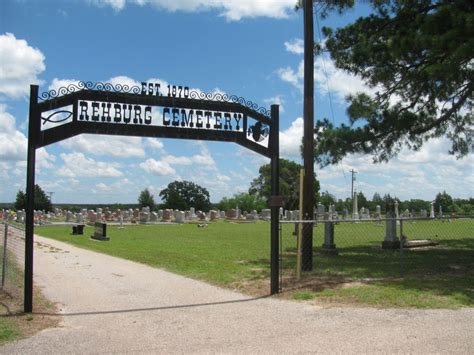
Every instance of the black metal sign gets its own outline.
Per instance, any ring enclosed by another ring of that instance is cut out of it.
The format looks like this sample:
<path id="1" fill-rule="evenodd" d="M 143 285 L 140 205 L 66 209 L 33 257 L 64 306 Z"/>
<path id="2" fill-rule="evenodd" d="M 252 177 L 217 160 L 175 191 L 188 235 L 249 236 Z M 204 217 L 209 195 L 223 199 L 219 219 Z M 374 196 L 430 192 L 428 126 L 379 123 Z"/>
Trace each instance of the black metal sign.
<path id="1" fill-rule="evenodd" d="M 279 105 L 272 105 L 270 111 L 240 97 L 219 92 L 207 93 L 184 86 L 168 85 L 164 86 L 155 82 L 144 82 L 140 85 L 132 86 L 118 84 L 81 82 L 55 90 L 51 90 L 38 95 L 38 86 L 31 85 L 28 146 L 25 262 L 25 312 L 32 312 L 33 262 L 33 191 L 35 180 L 35 171 L 36 149 L 49 145 L 80 134 L 96 134 L 205 140 L 234 142 L 264 156 L 271 158 L 272 174 L 272 196 L 279 195 L 278 177 L 279 173 Z M 271 244 L 271 294 L 279 292 L 278 264 L 278 207 L 272 205 Z"/>

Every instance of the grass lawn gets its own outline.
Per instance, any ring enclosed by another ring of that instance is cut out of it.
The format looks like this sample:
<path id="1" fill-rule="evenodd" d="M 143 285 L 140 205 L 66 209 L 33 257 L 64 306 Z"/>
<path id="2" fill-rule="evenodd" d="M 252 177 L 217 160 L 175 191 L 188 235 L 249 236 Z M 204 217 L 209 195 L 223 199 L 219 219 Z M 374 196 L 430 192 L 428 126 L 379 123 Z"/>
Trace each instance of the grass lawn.
<path id="1" fill-rule="evenodd" d="M 302 280 L 296 284 L 294 277 L 294 267 L 296 262 L 295 239 L 292 235 L 293 225 L 284 225 L 282 229 L 282 246 L 283 286 L 284 296 L 320 303 L 335 304 L 351 304 L 387 307 L 453 308 L 474 305 L 474 220 L 449 222 L 430 221 L 404 225 L 404 233 L 410 239 L 430 238 L 440 240 L 440 245 L 436 247 L 404 251 L 402 264 L 399 251 L 380 249 L 386 228 L 370 223 L 342 223 L 335 226 L 335 241 L 339 252 L 339 256 L 323 256 L 318 253 L 323 240 L 323 227 L 319 225 L 314 229 L 314 270 L 303 274 Z M 86 227 L 84 236 L 70 236 L 71 227 L 36 227 L 35 233 L 88 249 L 136 261 L 222 286 L 233 288 L 252 294 L 269 294 L 270 254 L 269 250 L 270 226 L 268 222 L 241 224 L 220 221 L 211 224 L 206 228 L 199 228 L 194 224 L 172 225 L 128 225 L 123 229 L 108 225 L 109 242 L 99 242 L 89 239 L 94 228 Z"/>

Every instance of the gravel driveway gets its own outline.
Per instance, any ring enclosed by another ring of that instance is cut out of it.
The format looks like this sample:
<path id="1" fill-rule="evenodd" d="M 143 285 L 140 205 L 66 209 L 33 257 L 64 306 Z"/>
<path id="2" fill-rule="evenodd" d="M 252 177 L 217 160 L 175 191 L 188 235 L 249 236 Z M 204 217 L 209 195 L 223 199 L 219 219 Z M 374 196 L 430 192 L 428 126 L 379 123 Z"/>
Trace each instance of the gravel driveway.
<path id="1" fill-rule="evenodd" d="M 0 352 L 25 354 L 148 353 L 343 353 L 474 353 L 474 309 L 448 310 L 420 310 L 353 308 L 333 308 L 325 309 L 305 304 L 277 299 L 272 297 L 256 299 L 137 263 L 88 251 L 46 238 L 36 237 L 35 254 L 35 281 L 51 301 L 58 303 L 62 319 L 60 327 L 45 330 L 30 338 L 3 346 Z"/>

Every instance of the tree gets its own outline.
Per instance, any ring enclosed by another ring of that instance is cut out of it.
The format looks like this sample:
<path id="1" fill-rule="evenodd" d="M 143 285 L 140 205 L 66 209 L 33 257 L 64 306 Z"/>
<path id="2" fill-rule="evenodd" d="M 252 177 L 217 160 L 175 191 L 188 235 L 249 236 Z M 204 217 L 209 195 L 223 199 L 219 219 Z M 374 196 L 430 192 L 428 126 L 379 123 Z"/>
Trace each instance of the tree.
<path id="1" fill-rule="evenodd" d="M 190 181 L 174 181 L 168 185 L 165 189 L 161 190 L 159 194 L 164 203 L 162 207 L 167 208 L 183 210 L 188 210 L 193 206 L 196 210 L 207 211 L 210 209 L 211 204 L 208 190 Z"/>
<path id="2" fill-rule="evenodd" d="M 34 210 L 52 211 L 52 205 L 49 198 L 37 183 L 34 188 L 34 204 L 33 206 Z M 16 194 L 15 208 L 17 211 L 22 209 L 26 209 L 27 194 L 20 190 Z"/>
<path id="3" fill-rule="evenodd" d="M 335 196 L 331 194 L 326 190 L 327 191 L 322 192 L 320 196 L 319 203 L 320 203 L 328 208 L 329 208 L 329 206 L 336 203 L 336 198 Z"/>
<path id="4" fill-rule="evenodd" d="M 414 1 L 370 0 L 374 12 L 368 16 L 360 18 L 348 26 L 335 30 L 322 28 L 327 39 L 325 48 L 316 44 L 316 53 L 328 50 L 337 67 L 359 76 L 374 90 L 375 94 L 361 93 L 348 97 L 349 106 L 347 111 L 351 124 L 336 127 L 327 119 L 317 122 L 315 129 L 317 135 L 315 147 L 315 159 L 322 166 L 339 162 L 346 154 L 355 153 L 372 154 L 376 162 L 387 161 L 398 153 L 403 146 L 417 151 L 428 139 L 444 136 L 452 141 L 450 153 L 460 157 L 464 156 L 472 150 L 473 138 L 472 129 L 474 122 L 473 106 L 474 72 L 474 1 L 424 0 Z M 343 11 L 354 6 L 354 0 L 330 0 L 322 10 L 322 15 L 326 16 L 332 10 Z M 316 2 L 317 11 L 322 3 Z"/>
<path id="5" fill-rule="evenodd" d="M 262 198 L 256 195 L 252 195 L 248 193 L 239 193 L 230 198 L 224 198 L 220 201 L 218 205 L 218 209 L 222 210 L 226 210 L 234 208 L 238 206 L 240 210 L 250 212 L 253 210 L 261 211 L 262 209 L 266 208 L 266 201 Z"/>
<path id="6" fill-rule="evenodd" d="M 368 201 L 363 192 L 359 191 L 357 194 L 358 209 L 359 208 L 363 207 L 367 208 L 369 207 L 368 205 Z"/>
<path id="7" fill-rule="evenodd" d="M 435 207 L 436 213 L 438 212 L 440 205 L 441 207 L 443 212 L 455 212 L 455 210 L 453 204 L 453 200 L 451 196 L 445 191 L 442 192 L 444 193 L 438 193 L 435 199 Z"/>
<path id="8" fill-rule="evenodd" d="M 299 192 L 300 170 L 303 166 L 292 161 L 284 159 L 280 159 L 280 174 L 279 178 L 280 194 L 286 198 L 285 209 L 292 210 L 297 210 L 299 207 Z M 252 181 L 249 190 L 249 194 L 256 195 L 265 199 L 268 201 L 271 196 L 271 164 L 264 164 L 259 169 L 259 176 Z M 318 201 L 319 189 L 319 182 L 314 176 L 314 188 L 313 193 L 316 201 Z"/>
<path id="9" fill-rule="evenodd" d="M 139 206 L 142 208 L 143 207 L 149 207 L 151 212 L 152 211 L 153 211 L 155 207 L 155 204 L 154 197 L 147 188 L 146 190 L 141 191 L 139 196 L 138 199 Z"/>

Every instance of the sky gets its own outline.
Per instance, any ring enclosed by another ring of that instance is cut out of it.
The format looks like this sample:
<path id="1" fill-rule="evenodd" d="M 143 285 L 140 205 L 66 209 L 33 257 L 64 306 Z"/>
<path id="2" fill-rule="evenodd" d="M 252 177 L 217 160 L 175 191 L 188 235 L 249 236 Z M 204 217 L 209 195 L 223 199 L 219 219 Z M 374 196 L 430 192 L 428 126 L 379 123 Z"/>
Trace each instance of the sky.
<path id="1" fill-rule="evenodd" d="M 280 104 L 280 156 L 301 163 L 300 148 L 303 126 L 303 26 L 302 11 L 294 11 L 295 0 L 1 0 L 0 5 L 0 202 L 13 202 L 18 190 L 25 190 L 29 84 L 39 84 L 41 93 L 78 81 L 129 83 L 148 81 L 187 86 L 206 92 L 220 92 L 241 96 L 268 109 L 271 104 Z M 186 140 L 90 135 L 80 135 L 38 150 L 36 182 L 47 192 L 51 192 L 52 203 L 136 203 L 140 191 L 148 187 L 159 203 L 159 192 L 175 179 L 192 181 L 208 189 L 212 203 L 246 190 L 268 159 L 233 143 Z M 351 189 L 351 169 L 357 170 L 355 188 L 370 199 L 376 192 L 401 198 L 433 200 L 438 192 L 445 191 L 457 199 L 474 196 L 474 154 L 460 160 L 448 154 L 450 143 L 444 138 L 430 140 L 417 153 L 404 149 L 388 163 L 374 164 L 371 156 L 349 155 L 336 165 L 314 169 L 323 191 L 328 191 L 339 199 L 349 197 Z M 315 57 L 315 119 L 329 118 L 334 124 L 348 123 L 345 97 L 356 92 L 373 92 L 360 79 L 336 68 L 328 56 Z M 340 27 L 371 11 L 364 5 L 359 5 L 355 10 L 315 22 L 315 41 L 321 41 L 318 28 L 323 26 Z"/>

